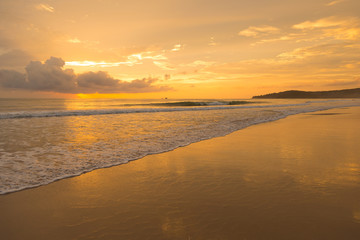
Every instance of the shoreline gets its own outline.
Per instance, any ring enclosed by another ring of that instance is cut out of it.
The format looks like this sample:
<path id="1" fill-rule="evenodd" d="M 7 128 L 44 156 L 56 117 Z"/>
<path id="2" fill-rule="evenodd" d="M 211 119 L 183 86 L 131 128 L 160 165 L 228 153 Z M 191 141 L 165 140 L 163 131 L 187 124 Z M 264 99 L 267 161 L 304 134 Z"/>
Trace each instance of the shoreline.
<path id="1" fill-rule="evenodd" d="M 287 239 L 291 236 L 295 239 L 313 238 L 320 239 L 337 239 L 340 235 L 348 239 L 357 239 L 360 235 L 360 206 L 357 202 L 359 194 L 352 192 L 360 186 L 360 179 L 357 174 L 360 168 L 360 163 L 357 157 L 360 152 L 356 146 L 360 130 L 356 128 L 360 114 L 360 107 L 326 109 L 320 114 L 309 112 L 288 116 L 280 120 L 250 126 L 225 136 L 208 139 L 162 153 L 145 156 L 141 159 L 112 167 L 99 169 L 74 177 L 67 178 L 42 186 L 2 195 L 0 195 L 0 229 L 5 239 L 112 239 L 116 238 L 131 239 L 214 239 L 264 239 L 266 235 L 274 239 Z M 337 160 L 342 155 L 342 161 Z"/>
<path id="2" fill-rule="evenodd" d="M 243 126 L 243 127 L 223 135 L 216 136 L 203 139 L 193 142 L 188 143 L 184 145 L 180 145 L 174 148 L 158 152 L 149 153 L 132 159 L 129 159 L 125 162 L 121 162 L 113 164 L 106 166 L 101 166 L 86 170 L 82 172 L 74 174 L 59 177 L 49 181 L 30 186 L 26 186 L 21 188 L 8 191 L 1 193 L 0 191 L 0 196 L 14 193 L 26 190 L 40 187 L 48 185 L 53 183 L 59 181 L 70 178 L 76 177 L 101 169 L 105 169 L 120 166 L 135 161 L 140 160 L 148 156 L 170 152 L 180 148 L 186 147 L 192 144 L 200 142 L 218 138 L 225 137 L 236 132 L 256 125 L 269 123 L 285 119 L 292 116 L 310 113 L 327 111 L 335 109 L 344 108 L 360 107 L 360 106 L 356 105 L 351 106 L 347 106 L 343 107 L 343 106 L 332 107 L 327 109 L 317 110 L 313 110 L 305 112 L 296 113 L 292 113 L 282 116 L 280 116 L 274 119 L 270 119 L 258 122 L 252 123 L 253 124 Z"/>

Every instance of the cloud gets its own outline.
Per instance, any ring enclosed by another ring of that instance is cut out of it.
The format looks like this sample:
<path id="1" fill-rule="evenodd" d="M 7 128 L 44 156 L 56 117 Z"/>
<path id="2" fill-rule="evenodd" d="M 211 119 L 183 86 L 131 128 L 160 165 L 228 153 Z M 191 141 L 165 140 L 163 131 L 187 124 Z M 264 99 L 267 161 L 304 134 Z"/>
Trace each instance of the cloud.
<path id="1" fill-rule="evenodd" d="M 291 26 L 291 29 L 285 29 L 281 32 L 285 33 L 284 35 L 276 34 L 275 37 L 271 38 L 266 37 L 267 35 L 259 33 L 255 31 L 254 32 L 245 30 L 244 34 L 250 36 L 257 37 L 258 40 L 250 45 L 255 46 L 260 44 L 283 41 L 291 41 L 292 43 L 309 42 L 324 42 L 322 43 L 331 42 L 334 40 L 338 40 L 351 41 L 360 39 L 360 19 L 357 17 L 347 17 L 331 16 L 311 21 L 305 21 Z M 263 38 L 258 38 L 259 37 L 265 37 Z"/>
<path id="2" fill-rule="evenodd" d="M 200 60 L 196 60 L 191 63 L 185 64 L 181 66 L 197 67 L 200 67 L 198 66 L 205 67 L 210 66 L 214 64 L 215 64 L 215 62 L 207 61 Z"/>
<path id="3" fill-rule="evenodd" d="M 122 81 L 111 77 L 108 73 L 103 71 L 95 72 L 88 72 L 80 74 L 75 74 L 73 69 L 64 69 L 65 62 L 60 58 L 52 57 L 43 63 L 36 61 L 31 61 L 25 68 L 26 72 L 25 74 L 12 70 L 0 70 L 0 87 L 33 91 L 40 91 L 66 93 L 134 93 L 155 92 L 172 90 L 167 86 L 156 86 L 152 85 L 158 80 L 154 78 L 137 79 L 130 82 Z"/>
<path id="4" fill-rule="evenodd" d="M 274 42 L 285 41 L 291 41 L 296 40 L 294 41 L 299 42 L 303 40 L 302 37 L 304 37 L 303 34 L 291 33 L 281 36 L 279 36 L 275 38 L 266 39 L 262 39 L 256 42 L 251 44 L 251 46 L 256 46 L 257 44 L 261 44 Z"/>
<path id="5" fill-rule="evenodd" d="M 157 64 L 158 66 L 157 61 L 164 61 L 168 59 L 165 55 L 161 53 L 157 53 L 153 51 L 148 51 L 144 52 L 141 52 L 132 54 L 125 57 L 124 61 L 120 62 L 107 62 L 103 61 L 99 62 L 91 61 L 72 61 L 66 62 L 67 67 L 68 66 L 81 66 L 86 67 L 90 66 L 95 67 L 93 66 L 106 67 L 114 67 L 123 65 L 132 66 L 140 64 L 144 64 L 143 63 L 144 60 L 148 60 L 153 61 L 156 66 Z"/>
<path id="6" fill-rule="evenodd" d="M 183 47 L 183 45 L 179 44 L 175 44 L 173 48 L 171 50 L 172 52 L 176 52 L 181 50 Z"/>
<path id="7" fill-rule="evenodd" d="M 19 88 L 19 86 L 26 86 L 27 84 L 26 79 L 26 75 L 13 70 L 0 70 L 0 85 L 4 88 Z"/>
<path id="8" fill-rule="evenodd" d="M 325 86 L 332 86 L 336 87 L 340 86 L 342 87 L 346 86 L 353 87 L 359 87 L 360 85 L 360 78 L 356 79 L 347 81 L 332 81 L 328 83 L 325 84 Z"/>
<path id="9" fill-rule="evenodd" d="M 164 80 L 168 80 L 171 79 L 171 75 L 169 74 L 165 74 L 164 76 Z"/>
<path id="10" fill-rule="evenodd" d="M 32 56 L 26 52 L 23 51 L 18 49 L 13 49 L 1 55 L 0 56 L 0 68 L 6 67 L 7 68 L 19 67 L 20 66 L 22 67 L 26 65 L 32 58 Z"/>
<path id="11" fill-rule="evenodd" d="M 44 64 L 38 61 L 31 61 L 26 67 L 27 83 L 24 87 L 31 90 L 46 91 L 51 91 L 65 93 L 73 93 L 76 87 L 76 76 L 72 69 L 68 69 L 62 70 L 65 63 L 61 58 L 50 57 L 52 58 L 46 60 Z"/>
<path id="12" fill-rule="evenodd" d="M 219 43 L 215 42 L 215 38 L 214 37 L 210 37 L 210 43 L 209 41 L 208 46 L 217 46 L 218 44 Z"/>
<path id="13" fill-rule="evenodd" d="M 275 27 L 266 25 L 261 25 L 263 26 L 251 26 L 239 32 L 238 35 L 248 37 L 255 37 L 267 35 L 277 33 L 279 32 L 279 29 Z"/>
<path id="14" fill-rule="evenodd" d="M 320 28 L 326 28 L 340 26 L 348 25 L 351 21 L 352 23 L 352 19 L 341 19 L 333 16 L 331 17 L 330 17 L 319 19 L 315 21 L 307 21 L 294 25 L 293 26 L 294 29 L 303 29 L 301 30 Z"/>
<path id="15" fill-rule="evenodd" d="M 334 44 L 327 44 L 315 46 L 298 48 L 291 51 L 281 53 L 272 58 L 255 59 L 223 64 L 219 64 L 208 67 L 205 70 L 214 74 L 245 81 L 249 83 L 266 85 L 266 81 L 270 82 L 272 81 L 283 84 L 287 82 L 308 82 L 320 86 L 320 85 L 329 87 L 334 86 L 341 87 L 354 86 L 359 86 L 353 78 L 359 78 L 360 74 L 360 45 L 348 43 L 338 43 Z"/>
<path id="16" fill-rule="evenodd" d="M 326 4 L 326 6 L 332 6 L 343 2 L 347 0 L 334 0 L 336 1 L 332 1 Z"/>
<path id="17" fill-rule="evenodd" d="M 89 61 L 68 61 L 70 62 L 66 62 L 66 66 L 75 66 L 90 67 L 88 66 L 95 67 L 95 66 L 102 67 L 115 67 L 123 65 L 132 66 L 136 64 L 140 64 L 139 62 L 135 61 L 114 62 L 107 62 L 103 61 L 99 62 Z"/>
<path id="18" fill-rule="evenodd" d="M 82 41 L 77 38 L 70 38 L 72 39 L 68 39 L 67 42 L 72 43 L 82 43 Z"/>
<path id="19" fill-rule="evenodd" d="M 51 6 L 47 4 L 38 4 L 37 6 L 36 4 L 36 9 L 42 11 L 46 11 L 52 13 L 56 10 Z"/>
<path id="20" fill-rule="evenodd" d="M 326 37 L 327 38 L 341 40 L 356 40 L 360 39 L 360 19 L 356 17 L 351 17 L 343 18 L 332 16 L 325 18 L 319 19 L 315 21 L 306 21 L 295 25 L 291 28 L 301 30 L 309 34 L 318 35 L 317 39 Z"/>
<path id="21" fill-rule="evenodd" d="M 167 62 L 161 61 L 153 61 L 153 64 L 160 68 L 164 70 L 174 70 L 176 69 Z"/>
<path id="22" fill-rule="evenodd" d="M 148 78 L 138 79 L 128 82 L 123 81 L 112 78 L 107 72 L 100 71 L 98 72 L 88 72 L 83 74 L 79 74 L 77 78 L 77 84 L 78 90 L 82 93 L 94 93 L 94 91 L 101 93 L 136 93 L 153 92 L 166 91 L 171 89 L 165 86 L 159 87 L 151 85 L 159 79 L 152 78 Z"/>

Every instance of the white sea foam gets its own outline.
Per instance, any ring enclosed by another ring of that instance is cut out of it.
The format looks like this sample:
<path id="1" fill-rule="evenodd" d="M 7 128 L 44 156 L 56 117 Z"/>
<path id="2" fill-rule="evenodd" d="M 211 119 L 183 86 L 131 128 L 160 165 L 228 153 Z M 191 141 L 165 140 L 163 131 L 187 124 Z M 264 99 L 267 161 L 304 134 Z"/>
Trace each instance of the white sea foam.
<path id="1" fill-rule="evenodd" d="M 82 109 L 41 111 L 37 109 L 30 111 L 14 111 L 2 112 L 0 122 L 0 194 L 11 192 L 42 185 L 64 178 L 77 175 L 100 168 L 123 164 L 150 154 L 160 153 L 203 140 L 228 134 L 251 125 L 272 121 L 294 114 L 324 110 L 339 107 L 360 106 L 360 102 L 356 100 L 330 100 L 298 101 L 289 102 L 275 102 L 263 104 L 232 106 L 221 105 L 194 107 L 168 107 L 126 108 L 122 107 L 117 109 Z"/>

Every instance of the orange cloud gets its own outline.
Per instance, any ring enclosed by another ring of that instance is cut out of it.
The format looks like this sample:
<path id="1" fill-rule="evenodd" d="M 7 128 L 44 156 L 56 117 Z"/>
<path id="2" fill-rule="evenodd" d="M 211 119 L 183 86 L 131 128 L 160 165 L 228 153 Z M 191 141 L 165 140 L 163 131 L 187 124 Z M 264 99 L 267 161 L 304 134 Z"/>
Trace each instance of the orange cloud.
<path id="1" fill-rule="evenodd" d="M 52 13 L 56 10 L 51 6 L 47 4 L 38 4 L 37 6 L 36 4 L 36 9 L 43 11 L 46 11 Z"/>
<path id="2" fill-rule="evenodd" d="M 279 32 L 279 29 L 275 27 L 266 25 L 261 25 L 263 26 L 251 26 L 239 32 L 238 35 L 248 37 L 255 37 L 267 35 L 277 33 Z"/>
<path id="3" fill-rule="evenodd" d="M 340 19 L 336 17 L 326 17 L 328 18 L 324 18 L 314 21 L 307 21 L 297 24 L 292 27 L 295 29 L 307 29 L 324 28 L 340 26 L 347 25 L 347 23 L 350 21 L 347 19 Z"/>
<path id="4" fill-rule="evenodd" d="M 332 1 L 326 4 L 326 6 L 333 6 L 340 3 L 347 1 L 345 0 L 334 0 L 336 1 Z"/>

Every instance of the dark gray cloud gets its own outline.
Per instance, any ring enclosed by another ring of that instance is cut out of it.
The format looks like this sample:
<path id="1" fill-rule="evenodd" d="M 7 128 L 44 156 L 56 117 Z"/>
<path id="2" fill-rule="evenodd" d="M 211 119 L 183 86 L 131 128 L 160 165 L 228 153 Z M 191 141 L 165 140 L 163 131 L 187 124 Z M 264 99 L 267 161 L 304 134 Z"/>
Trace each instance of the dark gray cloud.
<path id="1" fill-rule="evenodd" d="M 24 88 L 27 84 L 26 79 L 26 75 L 13 70 L 0 70 L 0 85 L 4 88 L 19 88 L 19 86 L 24 86 Z"/>
<path id="2" fill-rule="evenodd" d="M 139 93 L 165 91 L 172 89 L 166 86 L 156 86 L 152 85 L 158 80 L 154 78 L 137 79 L 130 82 L 115 79 L 106 72 L 101 71 L 97 72 L 88 72 L 80 74 L 75 74 L 73 69 L 64 69 L 65 62 L 60 58 L 52 57 L 43 63 L 36 61 L 31 61 L 25 68 L 26 72 L 25 74 L 12 70 L 0 70 L 0 85 L 2 88 L 28 90 L 31 91 L 40 91 L 66 93 Z"/>
<path id="3" fill-rule="evenodd" d="M 119 83 L 119 80 L 114 79 L 106 72 L 101 71 L 97 72 L 89 72 L 81 74 L 78 76 L 77 81 L 78 87 L 84 89 L 97 89 L 101 88 L 103 90 L 108 89 L 106 90 L 110 90 L 118 87 Z"/>
<path id="4" fill-rule="evenodd" d="M 65 62 L 60 58 L 50 57 L 44 64 L 38 61 L 31 61 L 26 67 L 27 84 L 24 86 L 19 86 L 19 89 L 23 87 L 30 90 L 45 91 L 49 91 L 65 93 L 76 93 L 76 76 L 72 69 L 63 69 Z"/>
<path id="5" fill-rule="evenodd" d="M 153 92 L 169 90 L 171 88 L 165 86 L 161 87 L 151 85 L 158 80 L 154 78 L 150 78 L 138 79 L 128 82 L 123 81 L 112 78 L 107 72 L 100 71 L 98 72 L 89 72 L 77 75 L 77 82 L 78 90 L 83 93 L 91 93 L 95 88 L 98 92 L 105 93 L 110 93 L 123 92 L 130 93 L 149 92 Z"/>
<path id="6" fill-rule="evenodd" d="M 1 55 L 0 56 L 0 67 L 3 68 L 5 67 L 6 68 L 23 67 L 24 66 L 31 61 L 32 57 L 31 55 L 21 50 L 15 49 L 13 49 Z"/>

